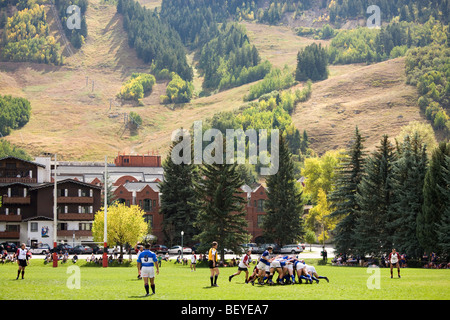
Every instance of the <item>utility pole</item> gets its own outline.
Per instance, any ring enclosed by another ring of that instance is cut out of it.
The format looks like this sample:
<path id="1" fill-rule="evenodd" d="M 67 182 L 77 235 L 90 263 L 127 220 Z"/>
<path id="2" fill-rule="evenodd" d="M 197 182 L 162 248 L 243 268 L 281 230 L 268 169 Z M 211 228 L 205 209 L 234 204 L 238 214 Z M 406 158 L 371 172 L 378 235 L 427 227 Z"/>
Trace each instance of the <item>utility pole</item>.
<path id="1" fill-rule="evenodd" d="M 104 182 L 104 243 L 103 262 L 103 266 L 105 269 L 108 265 L 107 248 L 107 194 L 107 175 L 108 177 L 107 170 L 107 156 L 105 156 L 105 161 Z"/>
<path id="2" fill-rule="evenodd" d="M 54 246 L 53 259 L 53 267 L 57 267 L 58 265 L 58 261 L 56 249 L 57 245 L 57 155 L 55 152 L 54 157 L 55 161 L 54 166 L 54 190 L 53 197 L 54 195 L 53 208 L 53 214 L 54 218 L 53 225 L 53 242 Z"/>

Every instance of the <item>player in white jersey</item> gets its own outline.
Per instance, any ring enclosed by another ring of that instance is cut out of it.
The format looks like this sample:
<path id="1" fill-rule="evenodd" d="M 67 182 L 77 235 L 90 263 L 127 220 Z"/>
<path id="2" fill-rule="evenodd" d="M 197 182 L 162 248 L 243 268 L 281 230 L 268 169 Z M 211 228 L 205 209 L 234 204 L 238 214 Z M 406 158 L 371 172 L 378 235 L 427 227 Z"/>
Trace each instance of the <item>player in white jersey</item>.
<path id="1" fill-rule="evenodd" d="M 28 252 L 24 243 L 22 243 L 21 247 L 17 250 L 16 254 L 16 258 L 19 266 L 18 272 L 16 280 L 19 279 L 20 273 L 22 274 L 22 279 L 24 279 L 24 277 L 25 267 L 28 266 L 28 261 L 29 257 Z"/>
<path id="2" fill-rule="evenodd" d="M 229 279 L 230 283 L 233 277 L 239 275 L 243 270 L 245 273 L 245 283 L 248 283 L 248 274 L 249 274 L 248 270 L 249 264 L 251 261 L 251 250 L 249 249 L 239 263 L 238 267 L 238 271 L 230 276 L 229 275 Z"/>
<path id="3" fill-rule="evenodd" d="M 191 258 L 190 269 L 191 267 L 191 272 L 193 271 L 197 271 L 196 270 L 197 257 L 194 251 L 192 251 Z"/>

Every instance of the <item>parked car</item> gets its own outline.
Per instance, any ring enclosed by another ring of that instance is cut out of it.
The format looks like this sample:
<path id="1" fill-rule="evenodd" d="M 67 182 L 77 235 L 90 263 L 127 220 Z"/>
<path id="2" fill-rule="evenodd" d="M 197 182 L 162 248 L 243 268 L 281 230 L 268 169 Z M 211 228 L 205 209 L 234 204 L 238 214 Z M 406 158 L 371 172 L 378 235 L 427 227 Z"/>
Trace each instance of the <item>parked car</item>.
<path id="1" fill-rule="evenodd" d="M 52 251 L 49 245 L 48 244 L 44 244 L 40 243 L 35 247 L 31 248 L 30 251 L 33 254 L 44 254 L 44 255 Z"/>
<path id="2" fill-rule="evenodd" d="M 92 248 L 88 246 L 80 245 L 77 246 L 73 248 L 73 253 L 80 254 L 92 254 L 94 252 Z"/>
<path id="3" fill-rule="evenodd" d="M 267 247 L 271 246 L 273 249 L 273 253 L 280 253 L 280 251 L 281 247 L 279 245 L 271 243 L 267 243 L 260 245 L 260 247 L 262 251 L 261 253 L 265 251 L 267 248 Z"/>
<path id="4" fill-rule="evenodd" d="M 156 244 L 152 246 L 150 250 L 156 253 L 164 253 L 164 254 L 168 252 L 168 248 L 166 246 L 158 244 Z"/>
<path id="5" fill-rule="evenodd" d="M 73 247 L 67 244 L 58 244 L 56 248 L 56 253 L 60 254 L 58 253 L 62 252 L 63 254 L 66 250 L 69 254 L 73 254 Z M 54 252 L 55 250 L 55 248 L 52 248 L 51 251 Z"/>
<path id="6" fill-rule="evenodd" d="M 300 253 L 304 250 L 303 249 L 300 244 L 288 244 L 290 245 L 286 245 L 282 247 L 281 246 L 280 253 L 290 253 L 294 254 L 296 253 Z"/>
<path id="7" fill-rule="evenodd" d="M 174 246 L 169 249 L 168 248 L 168 253 L 171 254 L 181 254 L 181 246 L 177 245 L 178 246 Z M 192 253 L 192 249 L 187 247 L 183 247 L 183 254 L 190 254 Z"/>
<path id="8" fill-rule="evenodd" d="M 259 254 L 257 253 L 262 253 L 261 248 L 255 243 L 248 243 L 244 244 L 241 244 L 241 246 L 243 249 L 244 253 L 249 249 L 253 250 L 252 251 L 252 253 Z"/>
<path id="9" fill-rule="evenodd" d="M 17 245 L 13 243 L 9 242 L 5 242 L 1 244 L 6 251 L 7 249 L 7 252 L 16 252 L 17 250 Z"/>

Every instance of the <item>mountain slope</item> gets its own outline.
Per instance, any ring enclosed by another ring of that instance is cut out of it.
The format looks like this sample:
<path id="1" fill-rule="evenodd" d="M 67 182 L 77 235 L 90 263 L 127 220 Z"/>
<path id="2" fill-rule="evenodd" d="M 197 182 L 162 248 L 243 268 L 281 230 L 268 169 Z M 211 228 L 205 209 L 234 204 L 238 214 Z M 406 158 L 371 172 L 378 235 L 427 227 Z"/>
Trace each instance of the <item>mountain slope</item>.
<path id="1" fill-rule="evenodd" d="M 60 159 L 101 160 L 106 155 L 113 157 L 119 152 L 147 153 L 153 151 L 164 155 L 169 145 L 172 132 L 180 127 L 189 128 L 194 121 L 208 118 L 218 112 L 235 110 L 244 104 L 243 99 L 251 84 L 217 93 L 207 97 L 193 99 L 189 104 L 173 107 L 159 104 L 159 96 L 165 92 L 166 82 L 158 82 L 150 95 L 143 99 L 144 106 L 140 107 L 119 101 L 115 97 L 124 81 L 128 79 L 132 72 L 146 72 L 149 68 L 138 59 L 134 50 L 129 48 L 126 34 L 122 27 L 122 20 L 114 5 L 97 0 L 91 0 L 86 15 L 90 33 L 85 44 L 71 56 L 65 58 L 65 65 L 59 67 L 28 63 L 0 63 L 0 94 L 11 94 L 29 99 L 32 106 L 31 118 L 27 126 L 13 132 L 7 139 L 33 155 L 38 155 L 44 152 L 58 152 Z M 416 89 L 404 84 L 404 59 L 398 59 L 370 66 L 360 65 L 330 66 L 330 78 L 326 81 L 315 83 L 311 100 L 298 106 L 293 118 L 295 125 L 301 130 L 306 129 L 312 140 L 311 147 L 320 152 L 330 149 L 345 147 L 351 137 L 355 124 L 359 125 L 363 134 L 371 136 L 366 145 L 376 144 L 384 133 L 394 136 L 401 126 L 412 120 L 420 120 Z M 313 42 L 313 40 L 296 36 L 293 30 L 287 27 L 262 25 L 243 21 L 247 29 L 251 43 L 255 44 L 263 59 L 268 59 L 275 67 L 282 67 L 287 63 L 291 68 L 295 67 L 297 53 L 299 49 Z M 131 135 L 124 125 L 124 113 L 136 112 L 144 119 L 137 135 Z M 201 79 L 197 75 L 194 81 L 198 93 Z M 190 60 L 195 60 L 191 53 Z"/>
<path id="2" fill-rule="evenodd" d="M 400 132 L 400 128 L 412 121 L 424 121 L 417 104 L 418 95 L 416 88 L 405 84 L 405 58 L 399 58 L 368 66 L 363 65 L 359 68 L 314 84 L 311 99 L 304 103 L 299 104 L 293 117 L 293 121 L 298 129 L 306 129 L 311 140 L 311 147 L 319 153 L 347 146 L 352 138 L 356 125 L 360 131 L 366 138 L 366 146 L 371 149 L 380 142 L 383 134 L 388 134 L 392 139 Z"/>

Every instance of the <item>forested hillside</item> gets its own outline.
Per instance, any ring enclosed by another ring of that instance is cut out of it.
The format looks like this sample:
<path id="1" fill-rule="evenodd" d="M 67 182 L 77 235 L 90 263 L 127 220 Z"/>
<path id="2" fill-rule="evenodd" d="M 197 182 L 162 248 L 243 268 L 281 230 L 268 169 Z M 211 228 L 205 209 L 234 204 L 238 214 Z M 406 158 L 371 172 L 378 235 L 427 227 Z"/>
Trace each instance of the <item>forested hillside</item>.
<path id="1" fill-rule="evenodd" d="M 0 94 L 26 98 L 31 103 L 29 122 L 19 131 L 11 126 L 8 138 L 11 142 L 30 149 L 30 153 L 39 153 L 50 147 L 62 148 L 61 153 L 79 158 L 91 158 L 117 149 L 135 152 L 146 152 L 153 149 L 163 153 L 167 150 L 170 134 L 177 127 L 190 127 L 195 119 L 213 119 L 222 127 L 233 117 L 233 126 L 244 127 L 285 128 L 290 149 L 300 159 L 312 152 L 321 153 L 345 146 L 352 128 L 359 122 L 372 125 L 367 133 L 372 146 L 378 141 L 380 132 L 391 131 L 394 136 L 411 121 L 418 120 L 432 124 L 438 139 L 449 139 L 449 54 L 448 1 L 378 0 L 371 3 L 361 0 L 252 0 L 211 0 L 181 0 L 55 1 L 59 17 L 53 17 L 49 0 L 0 0 L 0 60 Z M 377 4 L 381 11 L 382 28 L 366 29 L 367 6 Z M 81 29 L 69 30 L 66 25 L 70 15 L 65 10 L 70 3 L 81 7 Z M 59 18 L 65 34 L 76 51 L 63 54 L 64 43 L 55 22 Z M 86 152 L 84 138 L 70 133 L 84 127 L 90 128 L 83 131 L 96 146 L 94 151 Z M 132 134 L 125 120 L 131 111 L 143 121 Z M 384 125 L 378 124 L 378 118 L 373 110 L 383 110 Z M 70 151 L 66 141 L 75 139 Z M 61 117 L 67 117 L 67 125 L 61 125 Z"/>

